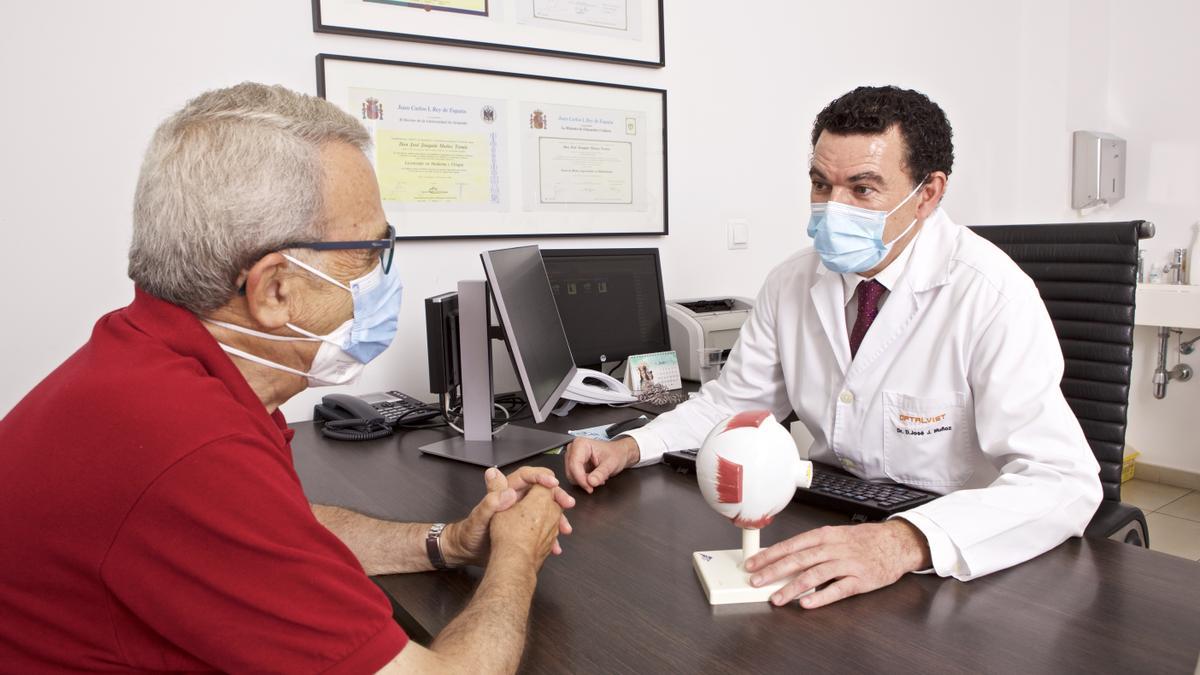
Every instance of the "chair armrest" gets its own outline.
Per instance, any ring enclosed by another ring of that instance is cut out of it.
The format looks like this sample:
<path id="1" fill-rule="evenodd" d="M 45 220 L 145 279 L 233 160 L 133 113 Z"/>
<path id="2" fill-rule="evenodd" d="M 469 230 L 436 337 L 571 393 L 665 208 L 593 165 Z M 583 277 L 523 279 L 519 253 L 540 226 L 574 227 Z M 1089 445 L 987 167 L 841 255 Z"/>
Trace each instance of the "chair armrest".
<path id="1" fill-rule="evenodd" d="M 1084 536 L 1094 538 L 1111 538 L 1149 548 L 1148 529 L 1144 515 L 1140 509 L 1129 504 L 1105 499 L 1100 505 L 1085 531 Z"/>

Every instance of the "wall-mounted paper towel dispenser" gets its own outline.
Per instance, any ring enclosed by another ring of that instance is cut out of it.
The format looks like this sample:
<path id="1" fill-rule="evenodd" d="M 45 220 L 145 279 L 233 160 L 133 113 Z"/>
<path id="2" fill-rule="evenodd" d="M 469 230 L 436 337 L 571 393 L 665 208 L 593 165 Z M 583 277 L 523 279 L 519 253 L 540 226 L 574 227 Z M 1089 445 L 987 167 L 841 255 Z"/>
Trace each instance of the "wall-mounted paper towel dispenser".
<path id="1" fill-rule="evenodd" d="M 1075 131 L 1073 135 L 1073 175 L 1072 208 L 1080 209 L 1101 204 L 1113 204 L 1125 196 L 1126 141 L 1112 134 L 1089 131 Z"/>

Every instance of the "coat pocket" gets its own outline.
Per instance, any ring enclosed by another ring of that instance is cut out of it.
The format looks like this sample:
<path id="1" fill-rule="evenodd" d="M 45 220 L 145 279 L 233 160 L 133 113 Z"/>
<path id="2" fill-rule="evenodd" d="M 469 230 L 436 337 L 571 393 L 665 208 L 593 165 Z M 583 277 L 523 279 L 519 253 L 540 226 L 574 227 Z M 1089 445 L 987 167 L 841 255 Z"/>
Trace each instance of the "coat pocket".
<path id="1" fill-rule="evenodd" d="M 959 487 L 973 474 L 975 463 L 969 439 L 973 429 L 969 395 L 957 392 L 940 396 L 920 397 L 885 391 L 883 395 L 883 432 L 884 468 L 887 475 L 895 481 L 916 486 L 939 487 Z"/>

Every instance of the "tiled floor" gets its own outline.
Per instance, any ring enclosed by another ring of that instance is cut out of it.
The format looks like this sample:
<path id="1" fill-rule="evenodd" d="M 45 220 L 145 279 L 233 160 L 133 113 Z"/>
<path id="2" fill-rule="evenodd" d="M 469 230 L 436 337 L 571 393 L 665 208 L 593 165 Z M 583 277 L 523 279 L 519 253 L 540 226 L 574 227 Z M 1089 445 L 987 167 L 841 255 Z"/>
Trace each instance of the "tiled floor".
<path id="1" fill-rule="evenodd" d="M 1200 561 L 1200 492 L 1136 479 L 1123 483 L 1121 494 L 1122 500 L 1140 508 L 1146 514 L 1151 549 L 1194 560 Z"/>

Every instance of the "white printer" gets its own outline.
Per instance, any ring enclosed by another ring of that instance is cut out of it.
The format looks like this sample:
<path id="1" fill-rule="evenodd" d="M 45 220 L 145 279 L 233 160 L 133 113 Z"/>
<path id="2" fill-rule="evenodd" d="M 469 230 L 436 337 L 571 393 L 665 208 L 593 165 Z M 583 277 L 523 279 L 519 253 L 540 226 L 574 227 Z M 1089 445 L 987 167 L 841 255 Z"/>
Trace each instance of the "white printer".
<path id="1" fill-rule="evenodd" d="M 670 343 L 678 358 L 681 378 L 700 381 L 700 360 L 699 349 L 704 348 L 722 348 L 721 364 L 725 361 L 753 307 L 753 300 L 742 297 L 700 298 L 668 301 L 666 305 Z"/>

